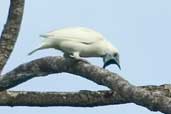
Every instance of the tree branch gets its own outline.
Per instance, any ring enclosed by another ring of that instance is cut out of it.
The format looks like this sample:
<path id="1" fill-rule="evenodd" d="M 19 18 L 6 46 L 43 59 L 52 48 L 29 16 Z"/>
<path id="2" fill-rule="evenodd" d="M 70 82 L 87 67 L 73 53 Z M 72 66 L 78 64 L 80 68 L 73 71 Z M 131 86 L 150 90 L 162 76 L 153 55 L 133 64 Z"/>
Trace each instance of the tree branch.
<path id="1" fill-rule="evenodd" d="M 39 106 L 43 107 L 52 106 L 64 106 L 83 107 L 90 107 L 108 105 L 115 104 L 128 103 L 128 101 L 123 98 L 115 93 L 117 92 L 105 91 L 92 91 L 82 90 L 78 92 L 35 92 L 17 91 L 6 91 L 0 92 L 0 106 Z"/>
<path id="2" fill-rule="evenodd" d="M 103 106 L 107 105 L 122 104 L 129 103 L 131 102 L 126 99 L 125 99 L 118 94 L 117 92 L 113 91 L 109 91 L 105 90 L 101 91 L 95 91 L 81 90 L 78 92 L 45 92 L 17 91 L 4 91 L 0 92 L 0 106 L 38 106 L 42 107 L 53 106 L 64 106 L 83 107 L 88 107 Z M 142 86 L 140 87 L 153 92 L 157 92 L 163 94 L 164 96 L 171 97 L 171 85 L 162 85 L 160 86 Z"/>
<path id="3" fill-rule="evenodd" d="M 0 40 L 0 74 L 9 57 L 14 47 L 15 43 L 17 39 L 20 28 L 21 23 L 22 19 L 23 12 L 24 8 L 24 0 L 11 0 L 10 5 L 7 21 L 2 32 Z"/>
<path id="4" fill-rule="evenodd" d="M 13 87 L 36 76 L 45 76 L 49 74 L 65 72 L 74 74 L 85 78 L 93 81 L 100 85 L 103 85 L 108 87 L 114 91 L 115 91 L 123 98 L 131 102 L 145 107 L 153 111 L 160 111 L 169 114 L 171 113 L 171 99 L 169 94 L 167 97 L 161 92 L 156 92 L 150 91 L 150 88 L 146 89 L 138 87 L 132 85 L 127 81 L 120 77 L 118 74 L 112 73 L 106 70 L 90 64 L 85 63 L 80 61 L 80 62 L 71 59 L 67 59 L 62 57 L 47 57 L 39 59 L 38 59 L 25 64 L 23 64 L 18 67 L 12 71 L 2 76 L 0 80 L 0 90 L 4 90 L 8 88 Z M 170 89 L 166 90 L 170 92 Z"/>

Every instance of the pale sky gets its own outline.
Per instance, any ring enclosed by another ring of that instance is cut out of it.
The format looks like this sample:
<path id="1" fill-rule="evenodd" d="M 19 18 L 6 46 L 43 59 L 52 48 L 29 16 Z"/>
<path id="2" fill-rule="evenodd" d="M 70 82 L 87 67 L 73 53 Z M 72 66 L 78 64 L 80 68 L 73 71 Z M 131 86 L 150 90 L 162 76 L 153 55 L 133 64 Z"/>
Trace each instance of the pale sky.
<path id="1" fill-rule="evenodd" d="M 8 63 L 4 69 L 4 73 L 9 71 L 21 64 L 37 58 L 53 55 L 59 56 L 63 54 L 61 52 L 51 49 L 37 52 L 31 56 L 26 56 L 30 51 L 38 46 L 42 39 L 38 35 L 59 28 L 64 27 L 81 26 L 95 29 L 96 31 L 100 32 L 116 47 L 120 50 L 121 62 L 122 69 L 120 72 L 116 66 L 112 65 L 108 68 L 111 72 L 115 72 L 121 75 L 132 84 L 137 85 L 157 85 L 171 83 L 170 69 L 171 61 L 170 62 L 171 55 L 170 51 L 171 47 L 171 13 L 170 0 L 27 0 L 25 4 L 25 10 L 21 30 L 17 43 Z M 125 113 L 130 114 L 162 114 L 158 112 L 152 112 L 145 108 L 134 104 L 127 104 L 123 105 L 114 105 L 91 108 L 55 107 L 44 108 L 34 107 L 0 107 L 0 112 L 3 114 L 13 113 L 14 114 L 33 114 L 38 113 L 45 114 L 49 113 L 74 114 L 105 114 L 114 113 L 121 114 Z M 94 90 L 109 89 L 107 88 L 96 84 L 80 77 L 65 73 L 61 74 L 55 74 L 51 76 L 36 78 L 11 89 L 11 90 L 40 91 L 77 91 L 86 89 L 87 90 Z M 0 0 L 0 30 L 1 30 L 6 20 L 7 12 L 9 4 L 6 0 Z M 90 59 L 88 60 L 94 64 L 102 67 L 102 59 L 97 58 Z"/>

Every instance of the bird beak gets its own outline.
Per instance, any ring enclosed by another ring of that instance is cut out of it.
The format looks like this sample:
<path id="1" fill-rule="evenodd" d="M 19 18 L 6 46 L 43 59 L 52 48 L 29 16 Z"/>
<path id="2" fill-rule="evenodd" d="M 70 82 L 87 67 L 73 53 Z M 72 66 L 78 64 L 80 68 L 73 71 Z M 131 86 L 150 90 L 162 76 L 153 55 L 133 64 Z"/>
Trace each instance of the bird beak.
<path id="1" fill-rule="evenodd" d="M 105 68 L 109 65 L 112 64 L 116 64 L 121 71 L 121 68 L 119 59 L 115 58 L 113 58 L 108 61 L 104 63 L 103 68 Z"/>
<path id="2" fill-rule="evenodd" d="M 121 70 L 121 67 L 119 63 L 115 64 L 117 65 L 120 70 Z"/>

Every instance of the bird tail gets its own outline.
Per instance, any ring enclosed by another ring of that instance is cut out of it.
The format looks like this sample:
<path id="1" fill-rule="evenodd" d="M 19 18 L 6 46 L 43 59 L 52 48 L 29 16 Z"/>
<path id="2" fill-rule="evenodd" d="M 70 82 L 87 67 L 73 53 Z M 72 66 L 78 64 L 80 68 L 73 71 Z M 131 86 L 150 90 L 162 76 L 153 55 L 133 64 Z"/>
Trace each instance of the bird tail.
<path id="1" fill-rule="evenodd" d="M 35 49 L 29 53 L 27 54 L 30 55 L 31 55 L 36 52 L 43 49 L 50 48 L 50 45 L 51 43 L 49 39 L 43 39 L 43 40 L 39 47 Z M 42 35 L 42 37 L 43 37 L 43 36 Z M 49 42 L 50 42 L 50 43 L 49 44 Z"/>

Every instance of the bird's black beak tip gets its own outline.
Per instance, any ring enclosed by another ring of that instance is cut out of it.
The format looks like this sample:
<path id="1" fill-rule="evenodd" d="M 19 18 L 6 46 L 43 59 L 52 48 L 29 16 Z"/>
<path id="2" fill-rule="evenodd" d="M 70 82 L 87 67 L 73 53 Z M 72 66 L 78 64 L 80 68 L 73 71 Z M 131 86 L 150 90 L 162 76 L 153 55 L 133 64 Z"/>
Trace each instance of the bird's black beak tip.
<path id="1" fill-rule="evenodd" d="M 107 68 L 105 67 L 107 66 L 103 65 L 103 69 Z"/>
<path id="2" fill-rule="evenodd" d="M 118 66 L 118 67 L 121 71 L 121 66 L 119 65 Z"/>
<path id="3" fill-rule="evenodd" d="M 115 60 L 111 60 L 107 62 L 103 65 L 104 70 L 108 65 L 112 64 L 116 64 L 119 69 L 121 70 L 121 67 L 118 61 L 117 63 Z"/>

